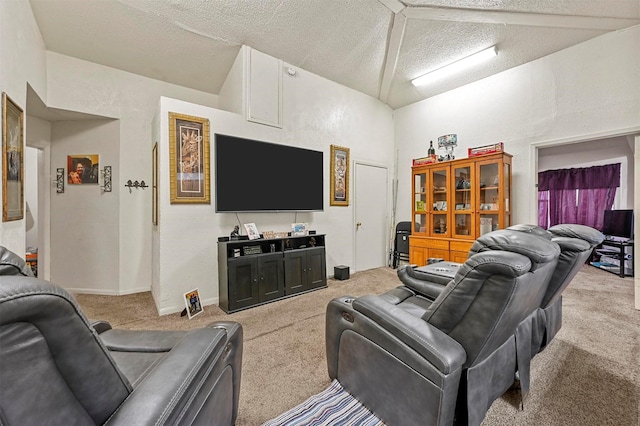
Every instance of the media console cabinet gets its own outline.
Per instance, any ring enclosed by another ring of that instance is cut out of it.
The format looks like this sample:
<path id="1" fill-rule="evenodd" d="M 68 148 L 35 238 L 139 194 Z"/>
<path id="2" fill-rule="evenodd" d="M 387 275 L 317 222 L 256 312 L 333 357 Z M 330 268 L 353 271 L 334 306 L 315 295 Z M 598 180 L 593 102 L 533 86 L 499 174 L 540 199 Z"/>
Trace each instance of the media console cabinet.
<path id="1" fill-rule="evenodd" d="M 326 270 L 325 235 L 315 234 L 304 236 L 291 236 L 282 238 L 249 240 L 245 235 L 231 241 L 224 238 L 218 240 L 219 305 L 225 312 L 230 313 L 317 289 L 327 287 Z"/>

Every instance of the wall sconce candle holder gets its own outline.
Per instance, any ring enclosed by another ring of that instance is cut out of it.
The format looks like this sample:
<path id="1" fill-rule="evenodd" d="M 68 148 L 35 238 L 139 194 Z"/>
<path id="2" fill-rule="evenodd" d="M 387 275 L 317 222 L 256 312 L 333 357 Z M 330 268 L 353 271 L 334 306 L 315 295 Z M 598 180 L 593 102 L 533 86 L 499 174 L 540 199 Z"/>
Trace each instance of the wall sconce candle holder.
<path id="1" fill-rule="evenodd" d="M 103 183 L 102 181 L 101 189 L 105 192 L 112 192 L 112 167 L 110 166 L 105 166 L 103 170 L 101 171 L 102 177 Z"/>
<path id="2" fill-rule="evenodd" d="M 56 185 L 56 192 L 59 193 L 64 193 L 64 168 L 57 168 L 56 171 L 56 181 L 55 179 Z"/>

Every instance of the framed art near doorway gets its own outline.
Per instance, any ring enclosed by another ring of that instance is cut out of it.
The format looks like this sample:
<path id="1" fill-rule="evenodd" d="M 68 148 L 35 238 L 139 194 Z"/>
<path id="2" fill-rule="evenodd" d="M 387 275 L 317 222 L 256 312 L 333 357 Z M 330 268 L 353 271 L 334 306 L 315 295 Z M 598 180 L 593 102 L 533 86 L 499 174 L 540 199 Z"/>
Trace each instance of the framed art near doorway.
<path id="1" fill-rule="evenodd" d="M 3 172 L 2 176 L 3 194 L 3 222 L 23 219 L 24 215 L 24 150 L 23 146 L 24 130 L 24 117 L 23 110 L 16 104 L 11 99 L 7 94 L 3 92 L 2 99 L 2 150 Z"/>
<path id="2" fill-rule="evenodd" d="M 153 225 L 158 226 L 158 162 L 158 143 L 156 142 L 153 147 L 152 152 L 152 221 Z"/>
<path id="3" fill-rule="evenodd" d="M 330 150 L 330 206 L 349 206 L 349 148 L 331 145 Z"/>

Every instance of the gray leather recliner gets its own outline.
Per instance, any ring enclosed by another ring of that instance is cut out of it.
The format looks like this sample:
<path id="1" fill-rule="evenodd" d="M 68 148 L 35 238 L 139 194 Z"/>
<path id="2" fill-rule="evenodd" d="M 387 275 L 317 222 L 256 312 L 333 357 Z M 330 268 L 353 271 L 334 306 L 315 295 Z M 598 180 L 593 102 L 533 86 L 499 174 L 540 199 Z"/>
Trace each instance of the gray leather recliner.
<path id="1" fill-rule="evenodd" d="M 556 242 L 561 250 L 557 265 L 549 284 L 531 331 L 532 335 L 532 356 L 544 349 L 562 327 L 562 293 L 566 288 L 589 257 L 594 248 L 604 240 L 604 236 L 600 231 L 587 226 L 576 224 L 562 224 L 556 225 L 546 230 L 536 225 L 520 224 L 507 228 Z M 460 264 L 453 262 L 441 262 L 421 269 L 408 266 L 398 271 L 398 276 L 403 284 L 411 289 L 421 296 L 431 300 L 436 298 L 446 285 L 454 276 Z M 470 251 L 470 255 L 480 251 L 494 248 L 482 242 L 482 236 Z"/>
<path id="2" fill-rule="evenodd" d="M 424 297 L 407 287 L 399 287 L 379 296 L 343 297 L 330 302 L 327 309 L 326 338 L 329 377 L 338 380 L 343 387 L 386 423 L 392 425 L 421 425 L 480 424 L 492 402 L 512 386 L 515 373 L 518 369 L 516 331 L 519 324 L 539 307 L 561 251 L 556 243 L 520 232 L 503 230 L 487 234 L 482 238 L 496 248 L 472 254 L 434 300 Z"/>
<path id="3" fill-rule="evenodd" d="M 548 345 L 562 327 L 562 293 L 589 257 L 594 248 L 604 240 L 604 235 L 595 229 L 587 226 L 575 224 L 564 224 L 556 225 L 547 230 L 536 225 L 521 224 L 512 226 L 506 229 L 525 233 L 552 241 L 559 245 L 561 251 L 557 264 L 539 308 L 533 312 L 521 323 L 516 331 L 516 339 L 518 343 L 518 354 L 519 370 L 516 377 L 523 396 L 529 392 L 529 367 L 531 359 Z M 410 288 L 423 298 L 434 299 L 443 290 L 447 279 L 452 279 L 460 264 L 453 262 L 441 262 L 418 269 L 410 266 L 398 271 L 398 276 L 405 286 Z M 474 243 L 469 255 L 486 250 L 490 250 L 495 248 L 481 237 Z"/>
<path id="4" fill-rule="evenodd" d="M 71 296 L 62 288 L 27 275 L 14 254 L 0 246 L 0 424 L 7 425 L 121 425 L 234 425 L 237 416 L 242 354 L 242 327 L 237 323 L 221 322 L 187 332 L 135 331 L 120 334 L 114 329 L 113 339 L 121 345 L 119 353 L 110 351 Z"/>

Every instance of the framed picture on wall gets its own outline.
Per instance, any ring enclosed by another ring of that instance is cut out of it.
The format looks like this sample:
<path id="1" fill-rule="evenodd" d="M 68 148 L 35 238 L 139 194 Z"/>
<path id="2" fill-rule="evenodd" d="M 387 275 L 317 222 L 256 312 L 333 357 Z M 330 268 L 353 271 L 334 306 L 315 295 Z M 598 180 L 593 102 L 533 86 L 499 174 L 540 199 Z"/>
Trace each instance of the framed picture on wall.
<path id="1" fill-rule="evenodd" d="M 98 184 L 98 178 L 100 173 L 99 166 L 99 154 L 82 154 L 80 155 L 67 155 L 67 168 L 68 172 L 67 179 L 68 184 L 72 185 L 81 184 Z"/>
<path id="2" fill-rule="evenodd" d="M 153 225 L 158 225 L 158 143 L 156 142 L 153 147 L 152 152 L 152 221 Z"/>
<path id="3" fill-rule="evenodd" d="M 330 206 L 349 206 L 349 148 L 331 145 L 330 150 Z"/>
<path id="4" fill-rule="evenodd" d="M 209 119 L 169 112 L 169 138 L 170 144 L 169 148 L 170 166 L 170 203 L 195 203 L 210 204 L 210 154 Z"/>
<path id="5" fill-rule="evenodd" d="M 3 193 L 3 222 L 23 219 L 24 215 L 24 153 L 23 149 L 24 127 L 24 114 L 22 109 L 16 104 L 11 99 L 7 94 L 3 92 L 2 99 L 2 149 L 3 173 L 2 177 Z"/>

